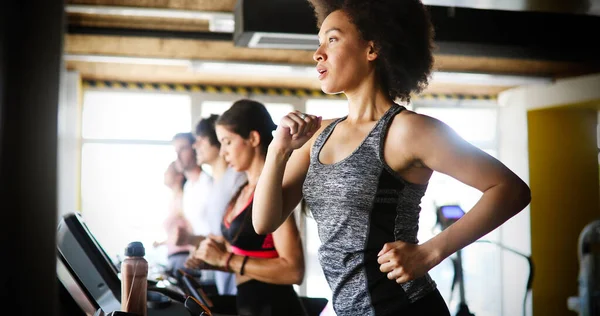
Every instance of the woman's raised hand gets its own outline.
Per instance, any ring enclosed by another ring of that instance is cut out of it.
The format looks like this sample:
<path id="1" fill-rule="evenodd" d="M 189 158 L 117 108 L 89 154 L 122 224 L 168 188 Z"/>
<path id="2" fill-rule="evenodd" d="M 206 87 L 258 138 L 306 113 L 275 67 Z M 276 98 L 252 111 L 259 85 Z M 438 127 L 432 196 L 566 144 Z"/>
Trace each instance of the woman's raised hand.
<path id="1" fill-rule="evenodd" d="M 280 150 L 290 151 L 290 152 L 303 146 L 314 134 L 321 127 L 322 117 L 303 113 L 295 111 L 288 114 L 282 118 L 275 133 L 271 146 L 274 146 Z"/>

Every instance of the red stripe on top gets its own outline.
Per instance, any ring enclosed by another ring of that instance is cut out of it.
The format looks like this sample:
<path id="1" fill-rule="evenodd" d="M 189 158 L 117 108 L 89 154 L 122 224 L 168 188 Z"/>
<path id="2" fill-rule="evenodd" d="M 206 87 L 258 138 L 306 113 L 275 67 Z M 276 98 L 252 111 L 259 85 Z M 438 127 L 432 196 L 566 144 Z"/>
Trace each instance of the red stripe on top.
<path id="1" fill-rule="evenodd" d="M 243 211 L 247 209 L 248 206 L 252 203 L 253 199 L 253 193 L 250 198 L 243 208 L 240 209 L 237 214 L 233 217 L 231 221 L 227 221 L 226 219 L 226 215 L 223 219 L 224 225 L 228 228 L 230 228 L 231 222 L 233 222 Z"/>
<path id="2" fill-rule="evenodd" d="M 275 258 L 279 257 L 279 256 L 276 250 L 256 251 L 254 251 L 244 250 L 234 246 L 231 246 L 232 252 L 237 255 L 253 257 L 260 258 Z"/>

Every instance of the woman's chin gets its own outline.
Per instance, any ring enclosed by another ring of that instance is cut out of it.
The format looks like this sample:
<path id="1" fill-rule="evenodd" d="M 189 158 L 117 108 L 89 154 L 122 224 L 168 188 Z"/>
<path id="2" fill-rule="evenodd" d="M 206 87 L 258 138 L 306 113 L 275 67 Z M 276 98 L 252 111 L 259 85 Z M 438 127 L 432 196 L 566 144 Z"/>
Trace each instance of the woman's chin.
<path id="1" fill-rule="evenodd" d="M 341 90 L 334 87 L 326 86 L 328 85 L 321 85 L 321 88 L 322 92 L 329 95 L 338 94 L 342 92 Z"/>

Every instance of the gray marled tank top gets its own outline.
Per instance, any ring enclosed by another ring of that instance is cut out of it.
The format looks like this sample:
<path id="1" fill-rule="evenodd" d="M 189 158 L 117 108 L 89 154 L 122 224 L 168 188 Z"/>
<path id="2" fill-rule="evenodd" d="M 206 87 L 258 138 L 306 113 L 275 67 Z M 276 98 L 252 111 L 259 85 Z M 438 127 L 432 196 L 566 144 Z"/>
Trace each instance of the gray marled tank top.
<path id="1" fill-rule="evenodd" d="M 322 164 L 319 160 L 320 151 L 338 123 L 347 117 L 340 118 L 325 128 L 317 138 L 312 148 L 309 168 L 303 187 L 303 192 L 307 205 L 316 221 L 321 242 L 318 255 L 325 276 L 333 292 L 333 305 L 337 316 L 354 315 L 397 315 L 408 304 L 435 290 L 436 285 L 429 275 L 399 285 L 379 270 L 377 255 L 385 243 L 399 240 L 416 244 L 421 200 L 428 186 L 409 183 L 398 176 L 383 160 L 383 146 L 388 127 L 393 117 L 405 108 L 395 104 L 384 114 L 356 150 L 346 158 L 334 164 Z"/>

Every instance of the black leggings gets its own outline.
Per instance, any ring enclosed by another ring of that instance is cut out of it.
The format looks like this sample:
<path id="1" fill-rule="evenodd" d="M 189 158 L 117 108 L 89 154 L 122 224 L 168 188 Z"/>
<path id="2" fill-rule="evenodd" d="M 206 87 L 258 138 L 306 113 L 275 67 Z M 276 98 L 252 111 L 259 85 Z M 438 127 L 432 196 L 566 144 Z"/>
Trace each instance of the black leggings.
<path id="1" fill-rule="evenodd" d="M 407 306 L 407 309 L 398 315 L 406 316 L 404 315 L 411 316 L 423 315 L 442 316 L 450 316 L 450 313 L 446 303 L 438 290 L 432 292 L 412 303 Z"/>
<path id="2" fill-rule="evenodd" d="M 289 316 L 303 316 L 307 315 L 306 311 L 292 285 L 279 285 L 266 283 L 255 280 L 251 280 L 237 285 L 237 308 L 240 316 L 278 316 L 282 315 Z"/>

